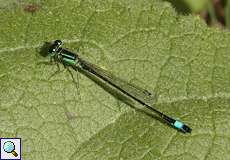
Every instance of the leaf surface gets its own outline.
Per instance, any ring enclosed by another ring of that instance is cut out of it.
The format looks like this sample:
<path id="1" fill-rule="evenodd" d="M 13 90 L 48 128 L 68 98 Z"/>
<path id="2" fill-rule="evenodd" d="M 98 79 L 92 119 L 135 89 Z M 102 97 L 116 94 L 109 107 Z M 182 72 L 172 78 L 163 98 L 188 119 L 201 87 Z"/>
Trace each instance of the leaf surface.
<path id="1" fill-rule="evenodd" d="M 227 160 L 230 156 L 230 121 L 230 64 L 229 43 L 230 35 L 228 31 L 223 31 L 208 28 L 198 17 L 190 15 L 186 16 L 178 15 L 169 3 L 148 0 L 140 1 L 127 0 L 111 1 L 91 0 L 51 1 L 13 1 L 3 5 L 0 9 L 1 22 L 0 31 L 0 137 L 21 137 L 23 144 L 23 159 L 41 160 L 50 159 L 64 160 L 73 159 L 90 160 L 94 159 L 107 160 L 148 160 L 157 159 L 166 160 L 171 159 L 196 160 Z M 51 77 L 57 69 L 57 65 L 46 65 L 42 62 L 48 62 L 50 58 L 45 58 L 39 55 L 39 49 L 45 41 L 51 41 L 57 39 L 63 39 L 66 47 L 78 52 L 81 57 L 110 71 L 115 75 L 157 94 L 158 98 L 156 108 L 166 114 L 179 119 L 193 128 L 192 134 L 185 135 L 150 117 L 133 109 L 129 106 L 116 98 L 83 74 L 72 71 L 75 83 L 68 71 L 62 65 L 60 72 Z M 36 6 L 35 10 L 28 9 L 28 5 Z"/>

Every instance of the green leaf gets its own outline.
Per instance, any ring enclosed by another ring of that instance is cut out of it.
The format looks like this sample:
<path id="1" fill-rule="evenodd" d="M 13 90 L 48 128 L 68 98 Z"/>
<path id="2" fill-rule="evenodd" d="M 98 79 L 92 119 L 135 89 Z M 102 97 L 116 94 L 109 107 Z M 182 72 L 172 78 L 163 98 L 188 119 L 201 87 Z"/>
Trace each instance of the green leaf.
<path id="1" fill-rule="evenodd" d="M 12 1 L 0 9 L 1 22 L 0 27 L 0 113 L 0 137 L 18 137 L 22 138 L 23 159 L 27 160 L 54 159 L 58 160 L 77 159 L 85 160 L 100 159 L 140 160 L 167 159 L 204 159 L 208 160 L 215 159 L 229 159 L 230 131 L 230 75 L 229 32 L 209 28 L 201 21 L 199 17 L 178 15 L 170 4 L 165 2 L 148 0 L 141 1 L 127 0 L 114 1 L 110 0 L 58 1 L 50 0 L 48 1 Z M 79 56 L 110 71 L 119 77 L 156 93 L 158 97 L 156 108 L 166 114 L 179 119 L 193 128 L 192 134 L 183 134 L 162 123 L 156 119 L 150 117 L 133 109 L 107 92 L 94 82 L 83 74 L 72 71 L 75 81 L 79 83 L 79 88 L 74 82 L 69 72 L 61 65 L 61 72 L 50 77 L 57 69 L 57 65 L 46 65 L 42 62 L 48 62 L 50 58 L 45 58 L 39 55 L 39 50 L 45 41 L 51 41 L 57 39 L 63 39 L 66 47 L 74 51 L 79 50 Z M 28 5 L 36 6 L 34 10 L 28 9 Z"/>

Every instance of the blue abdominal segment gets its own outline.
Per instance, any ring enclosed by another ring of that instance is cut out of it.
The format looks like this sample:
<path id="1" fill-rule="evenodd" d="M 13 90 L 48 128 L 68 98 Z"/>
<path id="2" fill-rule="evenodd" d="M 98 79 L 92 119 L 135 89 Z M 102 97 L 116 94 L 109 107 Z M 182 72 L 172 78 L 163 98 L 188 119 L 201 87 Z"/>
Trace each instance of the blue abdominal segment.
<path id="1" fill-rule="evenodd" d="M 174 127 L 180 130 L 185 133 L 191 133 L 192 129 L 186 125 L 181 122 L 176 120 L 173 125 Z"/>
<path id="2" fill-rule="evenodd" d="M 184 124 L 181 122 L 176 120 L 174 124 L 175 127 L 179 129 L 181 129 L 182 128 Z"/>
<path id="3" fill-rule="evenodd" d="M 162 118 L 169 124 L 179 130 L 183 132 L 184 133 L 191 133 L 192 129 L 183 123 L 179 121 L 165 115 L 163 115 Z"/>

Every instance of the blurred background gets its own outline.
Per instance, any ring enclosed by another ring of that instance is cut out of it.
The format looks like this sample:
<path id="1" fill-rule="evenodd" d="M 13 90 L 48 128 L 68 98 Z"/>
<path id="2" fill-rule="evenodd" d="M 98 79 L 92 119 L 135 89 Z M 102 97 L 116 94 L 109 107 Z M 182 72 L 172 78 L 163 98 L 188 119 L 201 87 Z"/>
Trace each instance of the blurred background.
<path id="1" fill-rule="evenodd" d="M 200 15 L 208 25 L 211 26 L 223 28 L 230 28 L 230 0 L 164 0 L 171 3 L 177 11 L 179 13 L 185 15 L 189 14 L 193 14 Z"/>
<path id="2" fill-rule="evenodd" d="M 230 0 L 163 0 L 161 1 L 166 1 L 172 4 L 178 13 L 184 15 L 193 14 L 198 15 L 209 25 L 207 26 L 218 27 L 225 29 L 226 28 L 230 28 Z M 42 9 L 42 0 L 10 0 L 8 1 L 4 0 L 0 0 L 0 9 L 19 4 L 23 6 L 24 7 L 24 11 L 29 12 L 32 14 L 37 13 L 35 12 L 41 9 Z"/>

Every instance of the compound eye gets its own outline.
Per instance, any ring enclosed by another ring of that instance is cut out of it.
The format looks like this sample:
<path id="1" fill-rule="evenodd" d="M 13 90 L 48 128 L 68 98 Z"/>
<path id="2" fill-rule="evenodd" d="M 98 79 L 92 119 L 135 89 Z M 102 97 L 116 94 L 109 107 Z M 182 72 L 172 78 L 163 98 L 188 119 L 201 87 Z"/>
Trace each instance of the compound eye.
<path id="1" fill-rule="evenodd" d="M 55 40 L 55 42 L 54 43 L 59 46 L 63 45 L 62 44 L 62 41 L 60 40 Z"/>

